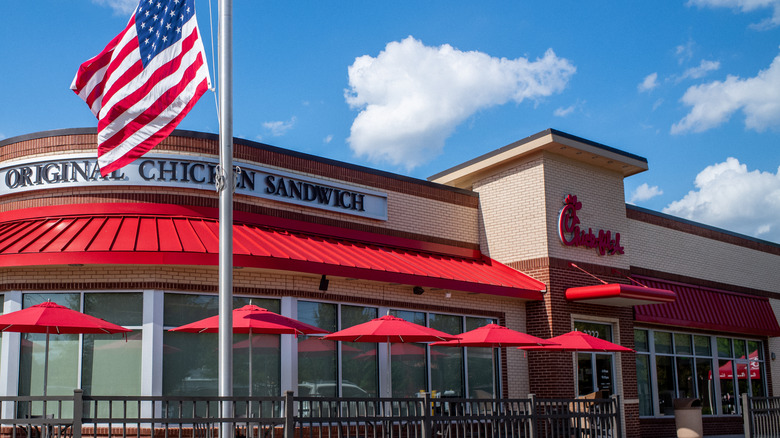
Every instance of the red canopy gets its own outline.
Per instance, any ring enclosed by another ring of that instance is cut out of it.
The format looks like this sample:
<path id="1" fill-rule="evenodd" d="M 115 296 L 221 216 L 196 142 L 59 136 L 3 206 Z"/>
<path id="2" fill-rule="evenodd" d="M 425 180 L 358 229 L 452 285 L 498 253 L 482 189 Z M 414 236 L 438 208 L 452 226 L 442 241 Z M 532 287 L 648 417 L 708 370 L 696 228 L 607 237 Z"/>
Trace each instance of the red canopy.
<path id="1" fill-rule="evenodd" d="M 540 350 L 594 352 L 633 352 L 633 350 L 605 340 L 592 336 L 576 330 L 547 340 L 557 345 L 550 345 L 531 347 L 518 347 L 525 350 Z"/>
<path id="2" fill-rule="evenodd" d="M 387 315 L 324 336 L 323 339 L 329 340 L 353 342 L 384 343 L 429 342 L 455 339 L 455 337 L 443 332 L 406 321 L 400 318 L 391 315 Z"/>
<path id="3" fill-rule="evenodd" d="M 329 333 L 325 330 L 278 314 L 255 305 L 247 305 L 233 311 L 233 333 L 278 334 L 318 334 Z M 219 329 L 219 316 L 215 315 L 195 322 L 168 330 L 195 333 L 217 333 Z"/>
<path id="4" fill-rule="evenodd" d="M 430 345 L 437 346 L 472 347 L 484 347 L 497 348 L 506 347 L 537 346 L 552 345 L 552 342 L 495 324 L 488 324 L 488 325 L 457 335 L 455 340 L 442 342 L 437 342 Z"/>

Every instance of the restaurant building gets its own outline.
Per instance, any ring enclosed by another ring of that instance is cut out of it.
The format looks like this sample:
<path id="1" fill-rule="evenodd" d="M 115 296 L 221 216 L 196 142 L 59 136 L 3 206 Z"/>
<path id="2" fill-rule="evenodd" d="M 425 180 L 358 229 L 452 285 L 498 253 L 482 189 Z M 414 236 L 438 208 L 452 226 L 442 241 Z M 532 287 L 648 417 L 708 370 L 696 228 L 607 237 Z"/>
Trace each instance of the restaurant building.
<path id="1" fill-rule="evenodd" d="M 691 397 L 702 400 L 705 435 L 742 432 L 739 397 L 780 394 L 780 367 L 777 363 L 780 301 L 780 245 L 687 221 L 625 203 L 624 179 L 648 169 L 645 158 L 555 130 L 546 130 L 432 176 L 426 181 L 237 139 L 233 150 L 238 172 L 234 200 L 234 305 L 254 304 L 333 332 L 389 313 L 454 335 L 493 322 L 546 339 L 577 329 L 633 349 L 637 353 L 524 351 L 394 344 L 390 353 L 376 344 L 330 342 L 304 336 L 256 335 L 234 335 L 234 394 L 248 395 L 250 350 L 253 396 L 278 395 L 285 391 L 331 397 L 414 396 L 422 392 L 455 397 L 571 397 L 600 391 L 621 396 L 627 437 L 674 435 L 673 399 Z M 69 394 L 77 387 L 92 395 L 217 395 L 217 335 L 168 332 L 175 327 L 217 314 L 218 194 L 214 189 L 218 144 L 216 135 L 178 131 L 136 162 L 103 178 L 95 166 L 96 130 L 67 129 L 12 138 L 0 141 L 0 310 L 7 313 L 49 300 L 133 329 L 125 341 L 121 335 L 57 335 L 51 339 L 48 394 Z M 0 341 L 0 396 L 43 394 L 43 335 L 5 332 Z"/>

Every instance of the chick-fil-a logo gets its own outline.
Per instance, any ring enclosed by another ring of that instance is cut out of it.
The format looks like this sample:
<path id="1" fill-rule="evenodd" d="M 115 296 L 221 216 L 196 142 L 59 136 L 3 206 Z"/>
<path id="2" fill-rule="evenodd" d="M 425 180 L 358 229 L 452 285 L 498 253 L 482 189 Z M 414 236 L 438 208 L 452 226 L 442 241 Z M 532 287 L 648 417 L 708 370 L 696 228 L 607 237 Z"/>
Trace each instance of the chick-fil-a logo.
<path id="1" fill-rule="evenodd" d="M 613 239 L 611 231 L 599 230 L 598 235 L 594 234 L 590 227 L 587 232 L 580 229 L 580 221 L 576 212 L 582 208 L 582 203 L 578 201 L 576 195 L 567 195 L 564 200 L 564 207 L 561 209 L 559 217 L 559 237 L 562 243 L 567 246 L 582 246 L 593 249 L 597 249 L 600 255 L 607 255 L 624 254 L 624 249 L 620 244 L 620 233 L 616 233 Z"/>

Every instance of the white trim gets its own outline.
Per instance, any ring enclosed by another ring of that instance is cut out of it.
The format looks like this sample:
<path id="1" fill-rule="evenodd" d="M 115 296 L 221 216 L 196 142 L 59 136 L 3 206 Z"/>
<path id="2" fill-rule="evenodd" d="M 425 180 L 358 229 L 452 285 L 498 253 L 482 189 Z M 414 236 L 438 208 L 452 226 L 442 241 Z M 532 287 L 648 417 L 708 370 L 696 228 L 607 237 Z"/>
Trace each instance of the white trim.
<path id="1" fill-rule="evenodd" d="M 2 345 L 0 349 L 0 396 L 14 396 L 18 395 L 19 368 L 19 354 L 21 342 L 21 334 L 17 332 L 2 332 Z M 19 291 L 8 291 L 3 293 L 4 299 L 3 314 L 21 310 L 22 304 L 22 293 Z M 0 418 L 14 418 L 15 414 L 12 403 L 4 403 Z M 17 360 L 10 360 L 15 357 Z"/>

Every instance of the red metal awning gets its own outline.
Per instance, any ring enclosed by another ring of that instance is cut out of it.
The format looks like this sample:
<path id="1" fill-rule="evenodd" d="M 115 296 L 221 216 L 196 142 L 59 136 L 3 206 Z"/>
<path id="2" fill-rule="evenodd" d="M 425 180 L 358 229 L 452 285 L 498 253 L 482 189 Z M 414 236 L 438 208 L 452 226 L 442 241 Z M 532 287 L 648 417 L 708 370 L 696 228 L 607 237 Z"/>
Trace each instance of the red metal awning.
<path id="1" fill-rule="evenodd" d="M 636 321 L 668 325 L 682 327 L 686 327 L 759 336 L 780 336 L 780 326 L 767 298 L 712 289 L 686 284 L 641 277 L 636 277 L 639 281 L 651 287 L 671 290 L 677 295 L 677 299 L 671 303 L 646 306 L 638 306 L 634 308 Z"/>
<path id="2" fill-rule="evenodd" d="M 669 290 L 626 284 L 602 284 L 589 286 L 570 288 L 566 290 L 566 298 L 571 301 L 576 301 L 586 303 L 626 307 L 631 306 L 673 302 L 675 299 L 675 293 Z"/>
<path id="3" fill-rule="evenodd" d="M 473 250 L 302 222 L 236 212 L 234 228 L 234 265 L 238 266 L 309 273 L 514 297 L 541 301 L 545 284 Z M 216 209 L 194 208 L 154 204 L 91 204 L 39 208 L 4 213 L 5 222 L 0 222 L 0 266 L 62 265 L 71 264 L 149 264 L 218 265 L 218 215 Z"/>

